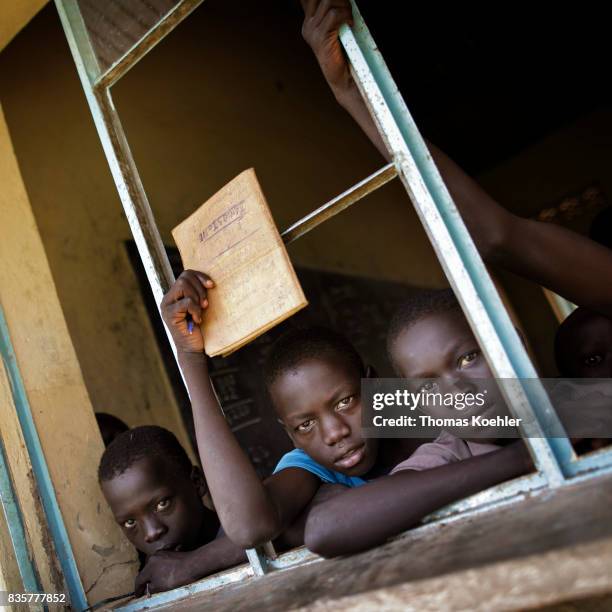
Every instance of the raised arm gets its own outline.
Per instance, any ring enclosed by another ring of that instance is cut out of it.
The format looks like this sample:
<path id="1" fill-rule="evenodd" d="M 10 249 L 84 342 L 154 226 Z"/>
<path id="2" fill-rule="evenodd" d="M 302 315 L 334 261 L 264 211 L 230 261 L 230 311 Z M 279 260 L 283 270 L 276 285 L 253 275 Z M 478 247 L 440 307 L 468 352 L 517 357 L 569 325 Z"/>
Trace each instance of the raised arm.
<path id="1" fill-rule="evenodd" d="M 458 166 L 440 150 L 429 144 L 432 156 L 484 261 L 501 266 L 550 289 L 578 304 L 612 317 L 612 251 L 578 234 L 554 225 L 521 218 L 504 209 Z M 345 108 L 384 157 L 391 159 L 352 77 L 338 38 L 340 24 L 353 21 L 349 0 L 302 0 L 305 16 L 302 33 L 315 55 L 323 73 L 339 104 Z"/>
<path id="2" fill-rule="evenodd" d="M 208 306 L 207 292 L 215 285 L 208 276 L 200 272 L 184 271 L 163 298 L 161 306 L 163 319 L 170 330 L 177 348 L 178 360 L 189 391 L 200 458 L 210 492 L 221 523 L 226 534 L 238 546 L 250 548 L 276 537 L 285 526 L 289 525 L 315 494 L 320 482 L 315 476 L 303 470 L 286 470 L 271 478 L 264 486 L 247 456 L 241 448 L 223 416 L 210 382 L 202 334 L 200 330 L 204 311 Z M 194 323 L 190 332 L 188 314 Z"/>

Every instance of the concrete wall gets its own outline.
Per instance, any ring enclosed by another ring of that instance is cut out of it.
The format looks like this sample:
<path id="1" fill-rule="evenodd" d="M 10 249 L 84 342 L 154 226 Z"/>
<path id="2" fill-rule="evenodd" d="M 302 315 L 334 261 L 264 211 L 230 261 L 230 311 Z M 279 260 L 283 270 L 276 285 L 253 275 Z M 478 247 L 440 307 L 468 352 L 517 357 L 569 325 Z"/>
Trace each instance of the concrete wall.
<path id="1" fill-rule="evenodd" d="M 95 467 L 102 451 L 102 441 L 97 428 L 75 351 L 68 332 L 35 220 L 25 190 L 0 106 L 0 208 L 2 215 L 0 230 L 0 300 L 29 406 L 20 408 L 31 412 L 54 491 L 85 592 L 92 602 L 129 589 L 136 566 L 135 553 L 125 540 L 105 503 L 97 482 Z M 24 520 L 31 555 L 38 569 L 43 587 L 51 592 L 63 592 L 54 550 L 48 535 L 39 497 L 33 482 L 33 474 L 16 416 L 17 402 L 3 367 L 0 379 L 0 432 Z"/>
<path id="2" fill-rule="evenodd" d="M 12 39 L 34 16 L 49 0 L 10 0 L 12 1 L 2 3 L 0 23 L 0 50 L 2 50 Z"/>

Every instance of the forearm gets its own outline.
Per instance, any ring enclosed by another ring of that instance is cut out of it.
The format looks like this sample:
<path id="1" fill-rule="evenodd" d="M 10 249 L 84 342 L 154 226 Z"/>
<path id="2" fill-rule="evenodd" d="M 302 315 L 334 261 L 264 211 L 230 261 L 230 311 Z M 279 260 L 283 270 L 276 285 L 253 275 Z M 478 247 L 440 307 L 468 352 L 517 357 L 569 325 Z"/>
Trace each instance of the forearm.
<path id="1" fill-rule="evenodd" d="M 450 158 L 433 144 L 428 142 L 428 147 L 434 161 L 483 259 L 494 261 L 499 249 L 507 238 L 506 231 L 512 216 L 492 198 Z M 353 118 L 370 140 L 387 160 L 392 159 L 356 86 L 347 86 L 342 89 L 332 87 L 338 101 Z"/>
<path id="2" fill-rule="evenodd" d="M 550 289 L 577 304 L 602 313 L 612 317 L 612 286 L 609 281 L 612 276 L 612 251 L 579 234 L 554 224 L 540 222 L 533 220 L 515 218 L 509 229 L 509 236 L 496 254 L 496 263 L 501 266 Z"/>
<path id="3" fill-rule="evenodd" d="M 227 536 L 224 535 L 192 552 L 193 557 L 192 564 L 193 581 L 242 563 L 247 560 L 245 550 L 232 542 Z"/>
<path id="4" fill-rule="evenodd" d="M 336 496 L 344 494 L 348 489 L 344 485 L 326 484 L 322 484 L 310 502 L 291 524 L 286 527 L 274 543 L 275 546 L 278 551 L 286 550 L 304 545 L 304 537 L 306 524 L 309 515 L 312 510 L 319 505 L 324 503 Z"/>
<path id="5" fill-rule="evenodd" d="M 436 147 L 429 145 L 430 152 L 472 238 L 485 262 L 498 264 L 545 286 L 577 303 L 608 315 L 612 315 L 612 285 L 606 281 L 612 276 L 612 252 L 580 236 L 551 225 L 522 219 L 506 211 L 457 165 Z M 349 113 L 387 161 L 391 158 L 352 76 L 338 38 L 340 25 L 353 21 L 349 1 L 329 3 L 302 0 L 305 16 L 302 33 L 314 52 L 323 74 L 338 101 Z"/>
<path id="6" fill-rule="evenodd" d="M 577 304 L 612 316 L 612 289 L 609 283 L 601 281 L 612 276 L 612 251 L 576 233 L 556 225 L 520 218 L 504 209 L 451 159 L 434 145 L 427 143 L 432 157 L 483 259 L 488 263 L 494 264 L 516 273 L 556 292 Z M 390 158 L 358 90 L 348 88 L 342 92 L 337 92 L 337 98 L 383 155 Z"/>
<path id="7" fill-rule="evenodd" d="M 391 156 L 371 116 L 364 100 L 360 93 L 356 84 L 351 80 L 349 84 L 342 87 L 330 85 L 338 103 L 347 111 L 372 143 L 387 161 L 391 161 Z"/>
<path id="8" fill-rule="evenodd" d="M 209 489 L 223 528 L 228 537 L 239 546 L 248 548 L 275 537 L 280 529 L 278 514 L 274 504 L 251 463 L 228 426 L 216 399 L 208 374 L 205 355 L 201 353 L 179 354 L 179 360 L 190 394 L 199 453 Z"/>
<path id="9" fill-rule="evenodd" d="M 306 524 L 305 539 L 308 548 L 326 557 L 355 553 L 383 543 L 389 538 L 415 525 L 432 512 L 452 502 L 504 481 L 521 475 L 528 471 L 529 460 L 525 448 L 515 444 L 496 452 L 422 472 L 407 470 L 391 476 L 383 477 L 364 486 L 350 490 L 313 509 Z"/>

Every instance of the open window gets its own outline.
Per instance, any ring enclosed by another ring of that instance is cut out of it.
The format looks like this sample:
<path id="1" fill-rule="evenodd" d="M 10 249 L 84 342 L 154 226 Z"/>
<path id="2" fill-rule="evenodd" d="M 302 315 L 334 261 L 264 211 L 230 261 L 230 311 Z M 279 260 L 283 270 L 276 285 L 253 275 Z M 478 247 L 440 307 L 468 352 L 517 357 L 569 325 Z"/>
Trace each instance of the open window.
<path id="1" fill-rule="evenodd" d="M 454 289 L 496 376 L 501 379 L 538 379 L 538 373 L 514 329 L 516 320 L 508 313 L 444 185 L 413 120 L 355 6 L 356 27 L 342 31 L 342 40 L 366 100 L 392 155 L 394 162 L 362 173 L 365 178 L 327 202 L 298 221 L 286 219 L 283 236 L 288 244 L 323 231 L 328 240 L 335 232 L 343 248 L 357 248 L 342 231 L 342 218 L 335 215 L 351 206 L 361 215 L 374 217 L 380 213 L 367 205 L 371 193 L 392 181 L 403 186 L 409 194 L 445 274 Z M 161 0 L 132 2 L 128 11 L 121 2 L 98 3 L 92 0 L 55 0 L 89 106 L 134 238 L 128 251 L 136 269 L 142 270 L 143 296 L 150 295 L 149 314 L 155 315 L 154 309 L 176 275 L 176 253 L 168 254 L 146 194 L 147 179 L 154 180 L 155 168 L 148 167 L 141 177 L 136 161 L 147 139 L 135 146 L 127 136 L 138 121 L 121 115 L 124 78 L 159 43 L 184 19 L 187 28 L 190 14 L 202 3 L 197 0 Z M 488 507 L 535 490 L 560 487 L 576 478 L 595 478 L 612 467 L 612 450 L 577 458 L 568 438 L 527 437 L 526 441 L 538 470 L 535 474 L 498 486 L 462 501 L 430 517 L 430 521 Z M 264 476 L 276 460 L 269 452 L 277 439 L 259 445 L 249 431 L 265 418 L 251 407 L 263 405 L 253 380 L 256 374 L 248 369 L 251 359 L 259 361 L 267 346 L 264 338 L 232 364 L 213 368 L 212 374 L 226 408 L 235 409 L 237 435 Z M 329 305 L 335 298 L 340 306 L 343 295 L 370 290 L 380 297 L 364 302 L 360 329 L 366 319 L 378 337 L 393 307 L 408 291 L 399 284 L 354 277 L 350 270 L 321 273 L 305 268 L 301 272 L 302 283 L 320 298 L 318 322 L 332 318 Z M 184 595 L 316 559 L 304 549 L 277 556 L 264 549 L 252 552 L 250 568 L 240 568 L 200 581 L 197 585 L 158 596 L 147 603 L 167 603 Z M 533 418 L 536 424 L 552 409 L 543 388 L 537 384 L 518 390 L 515 412 Z M 164 329 L 157 318 L 157 337 L 162 345 Z M 157 112 L 143 100 L 142 115 Z M 407 195 L 403 202 L 407 217 L 412 209 Z M 284 83 L 271 81 L 270 87 L 282 90 Z M 182 384 L 173 372 L 175 386 Z M 127 608 L 138 609 L 138 601 Z"/>

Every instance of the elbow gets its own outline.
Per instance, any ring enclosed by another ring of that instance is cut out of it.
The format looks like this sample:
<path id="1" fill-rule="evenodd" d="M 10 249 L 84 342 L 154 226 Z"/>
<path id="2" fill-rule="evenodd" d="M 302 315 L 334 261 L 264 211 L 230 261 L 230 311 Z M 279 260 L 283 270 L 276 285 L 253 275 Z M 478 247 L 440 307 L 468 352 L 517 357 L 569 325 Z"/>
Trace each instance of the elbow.
<path id="1" fill-rule="evenodd" d="M 332 558 L 349 552 L 344 550 L 341 544 L 343 537 L 340 528 L 334 529 L 332 525 L 324 520 L 314 510 L 308 517 L 304 534 L 304 543 L 307 549 L 320 556 L 326 558 Z"/>
<path id="2" fill-rule="evenodd" d="M 252 518 L 244 524 L 239 525 L 226 529 L 226 536 L 236 545 L 245 550 L 258 547 L 276 538 L 281 531 L 281 526 L 279 521 L 271 518 L 257 519 Z"/>
<path id="3" fill-rule="evenodd" d="M 324 558 L 332 558 L 341 554 L 335 550 L 335 548 L 330 541 L 319 534 L 305 534 L 305 545 L 308 550 Z"/>
<path id="4" fill-rule="evenodd" d="M 486 235 L 478 246 L 484 261 L 490 264 L 496 264 L 503 265 L 513 245 L 517 231 L 524 231 L 522 225 L 524 220 L 507 211 L 495 203 L 491 203 L 491 208 L 494 208 L 491 215 Z"/>

